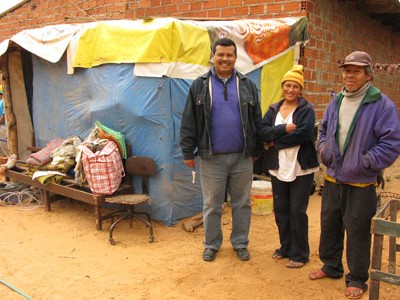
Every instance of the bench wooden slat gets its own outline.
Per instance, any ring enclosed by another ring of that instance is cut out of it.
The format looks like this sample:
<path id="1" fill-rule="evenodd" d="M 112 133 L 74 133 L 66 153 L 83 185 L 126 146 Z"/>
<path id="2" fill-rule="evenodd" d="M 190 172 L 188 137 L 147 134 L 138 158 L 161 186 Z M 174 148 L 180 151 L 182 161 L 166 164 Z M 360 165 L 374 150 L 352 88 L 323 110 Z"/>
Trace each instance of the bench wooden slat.
<path id="1" fill-rule="evenodd" d="M 49 193 L 52 193 L 83 202 L 94 206 L 95 210 L 96 223 L 96 227 L 98 230 L 102 230 L 102 222 L 104 219 L 101 214 L 101 207 L 104 201 L 104 196 L 100 195 L 95 195 L 89 191 L 84 190 L 84 187 L 80 187 L 76 185 L 70 184 L 67 185 L 52 183 L 46 185 L 42 185 L 41 183 L 36 180 L 32 180 L 32 177 L 24 170 L 20 171 L 12 169 L 14 170 L 6 170 L 5 177 L 14 181 L 24 183 L 30 185 L 39 189 L 44 192 L 44 203 L 47 210 L 50 211 L 51 207 Z"/>

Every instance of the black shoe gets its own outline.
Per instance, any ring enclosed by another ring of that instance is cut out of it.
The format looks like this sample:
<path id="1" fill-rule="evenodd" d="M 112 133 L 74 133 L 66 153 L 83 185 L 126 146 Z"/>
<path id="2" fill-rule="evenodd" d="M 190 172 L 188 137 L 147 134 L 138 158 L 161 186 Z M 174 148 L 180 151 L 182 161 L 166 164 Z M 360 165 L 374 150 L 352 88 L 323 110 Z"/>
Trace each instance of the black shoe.
<path id="1" fill-rule="evenodd" d="M 203 260 L 206 261 L 212 261 L 214 260 L 216 256 L 217 250 L 216 250 L 209 248 L 205 248 L 205 249 L 202 256 L 203 256 Z"/>
<path id="2" fill-rule="evenodd" d="M 235 249 L 235 250 L 237 254 L 238 259 L 243 260 L 241 261 L 246 261 L 250 259 L 250 255 L 247 249 L 248 248 L 238 248 L 240 249 Z"/>

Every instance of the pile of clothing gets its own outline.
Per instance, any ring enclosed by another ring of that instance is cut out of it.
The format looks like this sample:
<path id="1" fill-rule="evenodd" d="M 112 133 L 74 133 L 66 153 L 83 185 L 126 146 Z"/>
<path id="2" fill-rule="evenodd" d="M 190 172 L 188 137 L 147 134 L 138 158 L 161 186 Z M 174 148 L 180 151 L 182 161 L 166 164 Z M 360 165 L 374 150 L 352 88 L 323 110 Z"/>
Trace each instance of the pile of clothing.
<path id="1" fill-rule="evenodd" d="M 124 136 L 120 133 L 113 130 L 96 121 L 94 128 L 88 137 L 83 141 L 77 136 L 73 136 L 66 139 L 58 138 L 51 141 L 41 150 L 30 155 L 26 161 L 29 173 L 33 179 L 37 179 L 41 184 L 46 185 L 50 183 L 60 183 L 64 177 L 73 178 L 76 184 L 81 186 L 88 182 L 91 189 L 95 192 L 95 188 L 92 189 L 92 184 L 91 180 L 98 170 L 91 170 L 87 168 L 93 168 L 94 164 L 86 164 L 82 161 L 89 160 L 90 152 L 100 161 L 112 152 L 114 148 L 117 155 L 113 155 L 113 165 L 116 165 L 115 169 L 120 170 L 116 173 L 123 175 L 122 159 L 127 157 Z M 104 173 L 108 173 L 112 171 L 108 169 Z"/>

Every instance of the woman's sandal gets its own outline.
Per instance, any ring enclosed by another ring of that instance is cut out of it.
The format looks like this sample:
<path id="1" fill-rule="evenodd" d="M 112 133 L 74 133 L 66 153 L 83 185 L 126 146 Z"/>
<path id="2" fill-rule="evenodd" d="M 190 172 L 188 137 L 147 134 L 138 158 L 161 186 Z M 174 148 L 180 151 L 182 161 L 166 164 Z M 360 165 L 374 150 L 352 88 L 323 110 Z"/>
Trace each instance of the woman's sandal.
<path id="1" fill-rule="evenodd" d="M 281 255 L 280 251 L 278 249 L 272 254 L 272 258 L 275 259 L 280 260 L 286 257 L 286 256 Z"/>
<path id="2" fill-rule="evenodd" d="M 304 266 L 306 264 L 303 262 L 296 262 L 291 260 L 287 263 L 286 267 L 289 268 L 300 268 Z"/>
<path id="3" fill-rule="evenodd" d="M 355 287 L 347 287 L 345 291 L 345 294 L 347 298 L 352 299 L 360 299 L 364 293 L 364 292 L 361 288 Z"/>
<path id="4" fill-rule="evenodd" d="M 321 279 L 329 276 L 321 270 L 319 269 L 315 270 L 314 270 L 310 273 L 309 274 L 309 278 L 312 280 Z"/>

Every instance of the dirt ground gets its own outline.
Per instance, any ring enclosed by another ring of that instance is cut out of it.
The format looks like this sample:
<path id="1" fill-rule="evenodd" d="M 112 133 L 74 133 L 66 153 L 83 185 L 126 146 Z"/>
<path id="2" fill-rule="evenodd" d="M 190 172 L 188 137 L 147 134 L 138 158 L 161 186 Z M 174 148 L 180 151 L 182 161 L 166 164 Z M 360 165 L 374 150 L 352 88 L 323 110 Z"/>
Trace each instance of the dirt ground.
<path id="1" fill-rule="evenodd" d="M 103 231 L 96 231 L 92 206 L 66 199 L 53 203 L 53 212 L 46 212 L 43 207 L 33 208 L 23 208 L 16 206 L 0 206 L 0 232 L 1 240 L 0 263 L 0 300 L 34 299 L 39 300 L 73 300 L 180 299 L 314 299 L 324 300 L 344 299 L 344 279 L 327 279 L 315 281 L 308 280 L 308 272 L 321 266 L 318 258 L 319 220 L 321 197 L 316 193 L 311 197 L 308 211 L 309 219 L 309 235 L 311 251 L 310 263 L 299 269 L 289 269 L 285 267 L 287 260 L 272 260 L 271 255 L 279 245 L 278 236 L 273 214 L 262 216 L 252 215 L 249 250 L 252 258 L 246 262 L 239 261 L 229 242 L 231 227 L 230 208 L 225 209 L 223 218 L 224 243 L 214 262 L 205 262 L 201 259 L 203 234 L 202 226 L 192 233 L 182 230 L 182 221 L 171 227 L 154 223 L 155 243 L 148 243 L 148 231 L 143 224 L 136 221 L 131 230 L 126 222 L 115 230 L 116 247 L 108 243 L 108 221 Z M 386 184 L 385 190 L 400 194 L 400 161 L 385 172 Z M 400 286 L 381 283 L 380 300 L 400 299 Z M 386 237 L 382 270 L 387 271 L 387 248 L 388 240 Z M 400 254 L 397 254 L 397 269 L 400 273 Z M 369 298 L 364 294 L 363 299 Z"/>

